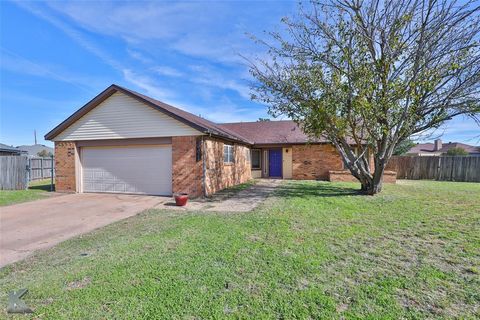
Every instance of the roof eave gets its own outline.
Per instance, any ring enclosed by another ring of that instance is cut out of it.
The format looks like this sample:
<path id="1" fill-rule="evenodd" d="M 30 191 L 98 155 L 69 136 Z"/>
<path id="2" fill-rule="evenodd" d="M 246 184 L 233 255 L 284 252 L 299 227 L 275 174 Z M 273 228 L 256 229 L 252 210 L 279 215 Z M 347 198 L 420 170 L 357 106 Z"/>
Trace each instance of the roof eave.
<path id="1" fill-rule="evenodd" d="M 45 140 L 52 140 L 59 134 L 80 118 L 116 92 L 120 92 L 140 101 L 161 112 L 193 128 L 204 134 L 211 134 L 222 138 L 247 144 L 252 144 L 248 141 L 246 141 L 217 132 L 212 131 L 212 130 L 194 123 L 155 104 L 119 86 L 112 84 L 82 107 L 75 112 L 49 132 L 44 136 Z"/>
<path id="2" fill-rule="evenodd" d="M 254 143 L 250 141 L 238 139 L 238 138 L 228 136 L 220 134 L 210 131 L 206 132 L 205 133 L 205 134 L 215 138 L 217 138 L 228 141 L 236 143 L 240 143 L 251 146 L 255 144 Z"/>

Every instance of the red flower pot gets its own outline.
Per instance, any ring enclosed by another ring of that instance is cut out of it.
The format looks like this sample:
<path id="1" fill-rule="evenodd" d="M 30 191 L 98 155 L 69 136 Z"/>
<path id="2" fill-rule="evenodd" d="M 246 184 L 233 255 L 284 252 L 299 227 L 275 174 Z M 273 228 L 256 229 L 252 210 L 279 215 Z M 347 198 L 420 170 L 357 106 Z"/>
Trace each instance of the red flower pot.
<path id="1" fill-rule="evenodd" d="M 188 194 L 186 193 L 178 193 L 174 195 L 175 202 L 177 206 L 185 206 L 187 204 L 188 198 Z"/>

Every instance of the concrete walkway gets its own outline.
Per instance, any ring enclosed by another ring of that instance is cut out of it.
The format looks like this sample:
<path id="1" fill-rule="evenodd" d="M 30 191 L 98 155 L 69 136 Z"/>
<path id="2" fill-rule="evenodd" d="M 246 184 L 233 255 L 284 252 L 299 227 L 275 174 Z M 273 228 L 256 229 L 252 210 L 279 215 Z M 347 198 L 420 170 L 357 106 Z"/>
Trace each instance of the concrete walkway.
<path id="1" fill-rule="evenodd" d="M 172 209 L 179 210 L 202 211 L 227 212 L 247 212 L 253 210 L 265 200 L 274 190 L 277 187 L 284 182 L 284 180 L 274 179 L 258 179 L 256 183 L 248 188 L 237 192 L 231 192 L 228 190 L 223 190 L 217 193 L 210 198 L 194 200 L 189 200 L 185 207 L 176 207 L 173 201 L 162 203 L 154 207 L 157 209 Z"/>
<path id="2" fill-rule="evenodd" d="M 225 199 L 222 199 L 221 194 L 215 196 L 209 201 L 207 201 L 205 206 L 203 209 L 204 211 L 247 212 L 253 210 L 265 200 L 283 181 L 278 179 L 260 179 L 256 184 L 244 190 L 240 191 Z"/>
<path id="3" fill-rule="evenodd" d="M 166 197 L 105 194 L 68 194 L 30 202 L 3 207 L 0 207 L 0 267 L 22 259 L 26 257 L 36 250 L 48 248 L 75 236 L 89 232 L 95 229 L 134 215 L 146 209 L 153 207 L 170 199 Z"/>

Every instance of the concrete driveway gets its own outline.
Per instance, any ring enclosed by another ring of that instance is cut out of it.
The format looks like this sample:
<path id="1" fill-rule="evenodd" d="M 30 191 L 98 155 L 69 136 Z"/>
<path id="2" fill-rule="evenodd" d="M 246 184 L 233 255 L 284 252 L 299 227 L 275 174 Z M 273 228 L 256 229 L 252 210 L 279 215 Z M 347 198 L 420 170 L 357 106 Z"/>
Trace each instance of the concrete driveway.
<path id="1" fill-rule="evenodd" d="M 165 197 L 105 194 L 68 194 L 41 200 L 3 207 L 0 207 L 0 267 L 22 259 L 26 257 L 36 250 L 48 248 L 65 240 L 111 223 L 134 215 L 146 209 L 159 205 L 170 199 Z"/>

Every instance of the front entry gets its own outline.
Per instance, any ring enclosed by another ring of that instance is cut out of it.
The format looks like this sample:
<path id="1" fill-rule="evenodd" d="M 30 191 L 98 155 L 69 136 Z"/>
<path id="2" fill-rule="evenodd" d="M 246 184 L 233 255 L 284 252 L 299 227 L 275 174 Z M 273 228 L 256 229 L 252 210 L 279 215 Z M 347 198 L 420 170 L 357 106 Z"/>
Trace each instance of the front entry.
<path id="1" fill-rule="evenodd" d="M 282 178 L 282 149 L 270 149 L 269 152 L 269 176 L 272 177 L 278 178 Z"/>

